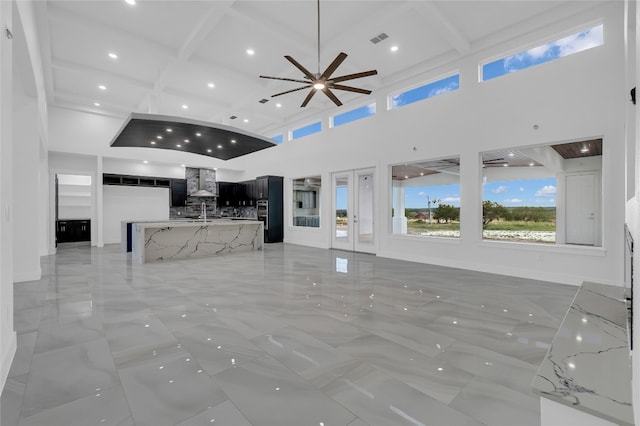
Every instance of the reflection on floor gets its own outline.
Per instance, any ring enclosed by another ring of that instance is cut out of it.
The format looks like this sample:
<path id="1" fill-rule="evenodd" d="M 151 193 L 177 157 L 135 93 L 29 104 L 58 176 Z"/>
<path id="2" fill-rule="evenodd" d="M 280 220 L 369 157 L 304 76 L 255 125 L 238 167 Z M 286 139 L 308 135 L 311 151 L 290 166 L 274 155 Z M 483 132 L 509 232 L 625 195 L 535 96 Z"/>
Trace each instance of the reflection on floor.
<path id="1" fill-rule="evenodd" d="M 18 349 L 1 401 L 2 426 L 25 425 L 283 425 L 393 425 L 540 424 L 539 403 L 529 385 L 577 288 L 569 286 L 380 258 L 368 255 L 274 243 L 261 251 L 210 258 L 137 265 L 115 245 L 99 249 L 80 245 L 60 246 L 57 255 L 43 258 L 43 280 L 15 284 L 15 327 L 18 333 Z"/>

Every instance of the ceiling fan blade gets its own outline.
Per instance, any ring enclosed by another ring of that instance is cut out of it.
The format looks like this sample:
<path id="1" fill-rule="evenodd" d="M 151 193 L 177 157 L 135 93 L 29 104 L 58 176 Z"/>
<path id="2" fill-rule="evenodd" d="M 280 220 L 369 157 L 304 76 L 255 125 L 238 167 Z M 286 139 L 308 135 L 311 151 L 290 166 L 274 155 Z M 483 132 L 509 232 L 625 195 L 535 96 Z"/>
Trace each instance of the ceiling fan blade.
<path id="1" fill-rule="evenodd" d="M 260 78 L 269 79 L 279 80 L 296 82 L 301 83 L 309 83 L 309 81 L 297 79 L 285 78 L 280 77 L 262 76 L 261 74 Z"/>
<path id="2" fill-rule="evenodd" d="M 330 86 L 333 89 L 348 91 L 353 92 L 364 94 L 371 94 L 372 92 L 373 91 L 369 90 L 343 85 L 334 84 Z"/>
<path id="3" fill-rule="evenodd" d="M 271 96 L 271 97 L 275 97 L 293 92 L 305 89 L 311 87 L 311 85 L 306 85 L 308 86 L 304 86 L 294 89 L 279 93 L 272 95 Z"/>
<path id="4" fill-rule="evenodd" d="M 312 89 L 304 100 L 302 104 L 301 103 L 301 107 L 306 107 L 306 106 L 309 102 L 316 92 L 318 90 Z"/>
<path id="5" fill-rule="evenodd" d="M 371 70 L 369 71 L 363 72 L 346 75 L 333 78 L 330 79 L 329 82 L 340 82 L 369 76 L 376 75 L 377 75 L 377 70 Z"/>
<path id="6" fill-rule="evenodd" d="M 308 78 L 311 80 L 315 80 L 317 78 L 316 77 L 294 59 L 290 56 L 286 55 L 285 58 L 297 68 Z"/>
<path id="7" fill-rule="evenodd" d="M 328 87 L 325 87 L 325 88 L 321 90 L 338 106 L 341 106 L 342 104 L 338 98 L 334 95 Z"/>
<path id="8" fill-rule="evenodd" d="M 333 73 L 341 64 L 347 57 L 347 53 L 341 52 L 333 61 L 322 74 L 320 78 L 329 78 L 329 76 L 333 74 Z"/>

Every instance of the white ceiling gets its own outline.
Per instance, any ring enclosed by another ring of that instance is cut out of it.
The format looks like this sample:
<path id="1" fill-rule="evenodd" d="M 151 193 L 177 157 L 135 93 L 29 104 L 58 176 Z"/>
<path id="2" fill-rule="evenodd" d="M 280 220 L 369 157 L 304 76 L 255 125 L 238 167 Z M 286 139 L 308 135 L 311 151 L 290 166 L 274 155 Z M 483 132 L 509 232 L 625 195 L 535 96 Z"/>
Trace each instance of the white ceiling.
<path id="1" fill-rule="evenodd" d="M 306 108 L 299 108 L 308 91 L 303 90 L 272 99 L 270 95 L 299 87 L 298 83 L 260 79 L 259 74 L 300 79 L 303 75 L 283 57 L 289 54 L 313 73 L 317 71 L 317 16 L 315 0 L 281 1 L 150 1 L 140 0 L 132 7 L 123 0 L 97 1 L 70 1 L 50 0 L 36 3 L 48 101 L 51 105 L 124 117 L 133 112 L 173 115 L 231 125 L 265 135 L 289 121 L 337 108 L 325 95 L 317 94 Z M 344 83 L 375 91 L 492 45 L 584 10 L 602 2 L 590 1 L 480 1 L 367 1 L 321 0 L 320 68 L 324 70 L 340 51 L 349 55 L 333 76 L 377 69 L 378 75 Z M 365 95 L 335 90 L 342 103 L 359 102 Z M 384 31 L 390 37 L 376 45 L 368 41 Z M 118 54 L 116 61 L 108 57 L 109 51 Z M 246 54 L 248 47 L 255 50 L 253 57 Z M 391 45 L 398 45 L 398 52 L 390 52 Z M 264 98 L 271 100 L 263 105 L 257 101 Z M 216 84 L 212 90 L 206 86 L 209 82 Z M 103 91 L 97 87 L 102 84 L 108 88 Z"/>

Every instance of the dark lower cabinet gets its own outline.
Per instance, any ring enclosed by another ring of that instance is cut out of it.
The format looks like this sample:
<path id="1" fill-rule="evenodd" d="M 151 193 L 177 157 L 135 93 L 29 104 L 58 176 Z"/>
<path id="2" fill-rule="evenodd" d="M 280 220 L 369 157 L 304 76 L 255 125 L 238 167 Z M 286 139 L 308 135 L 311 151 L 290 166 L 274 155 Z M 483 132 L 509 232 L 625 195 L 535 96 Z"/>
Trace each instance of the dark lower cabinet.
<path id="1" fill-rule="evenodd" d="M 87 219 L 80 220 L 58 220 L 56 230 L 56 239 L 57 243 L 74 242 L 82 242 L 91 240 L 91 221 Z"/>

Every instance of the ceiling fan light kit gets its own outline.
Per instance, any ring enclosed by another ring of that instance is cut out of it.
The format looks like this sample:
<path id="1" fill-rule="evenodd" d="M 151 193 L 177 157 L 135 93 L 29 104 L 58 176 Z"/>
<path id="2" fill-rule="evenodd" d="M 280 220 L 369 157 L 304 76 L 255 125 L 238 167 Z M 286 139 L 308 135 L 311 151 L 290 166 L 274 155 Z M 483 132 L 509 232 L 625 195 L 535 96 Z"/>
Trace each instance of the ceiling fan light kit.
<path id="1" fill-rule="evenodd" d="M 258 76 L 261 78 L 295 82 L 305 84 L 303 86 L 272 95 L 271 97 L 275 97 L 305 89 L 312 88 L 300 107 L 305 107 L 313 97 L 317 91 L 321 91 L 339 107 L 343 104 L 330 89 L 353 92 L 363 94 L 370 94 L 372 90 L 368 90 L 344 85 L 336 83 L 376 75 L 377 71 L 373 70 L 331 78 L 332 75 L 347 57 L 347 53 L 341 52 L 324 71 L 320 74 L 320 9 L 319 0 L 317 2 L 318 41 L 317 46 L 318 68 L 318 72 L 314 74 L 307 69 L 290 56 L 286 54 L 285 58 L 299 70 L 303 73 L 305 79 L 296 79 L 280 77 L 262 76 Z"/>

